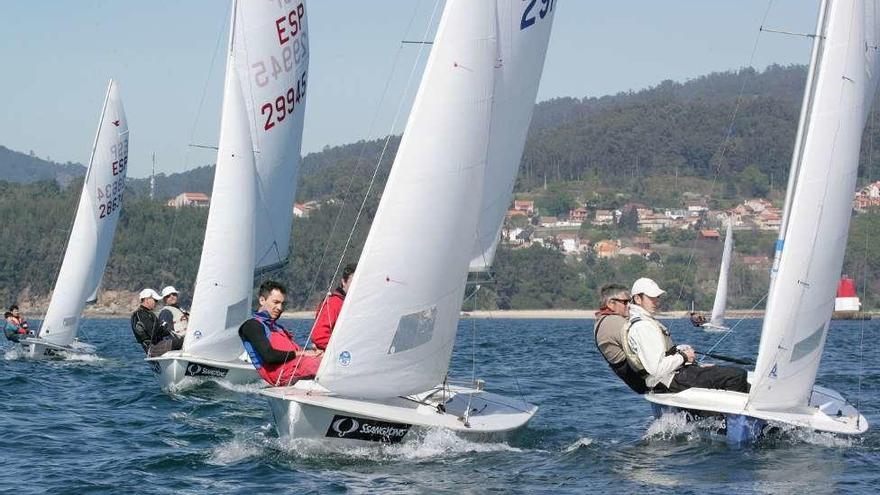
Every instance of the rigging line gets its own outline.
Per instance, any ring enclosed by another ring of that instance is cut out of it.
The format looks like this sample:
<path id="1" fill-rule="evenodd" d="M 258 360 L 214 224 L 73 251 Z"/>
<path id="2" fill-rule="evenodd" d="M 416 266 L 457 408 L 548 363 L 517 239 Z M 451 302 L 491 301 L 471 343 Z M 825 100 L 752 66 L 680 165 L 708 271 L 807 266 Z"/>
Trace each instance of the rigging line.
<path id="1" fill-rule="evenodd" d="M 705 352 L 710 353 L 714 351 L 722 341 L 726 339 L 745 319 L 741 318 L 728 330 Z M 750 311 L 754 311 L 759 305 L 763 303 L 768 296 L 766 292 L 760 300 L 753 305 Z"/>
<path id="2" fill-rule="evenodd" d="M 872 103 L 872 110 L 870 114 L 869 136 L 870 136 L 868 147 L 867 168 L 866 174 L 869 184 L 874 175 L 873 170 L 874 148 L 874 138 L 876 130 L 876 117 L 877 113 L 876 102 L 876 96 L 875 94 Z M 864 369 L 864 363 L 863 359 L 864 349 L 865 320 L 859 320 L 860 336 L 858 352 L 859 357 L 858 364 L 858 378 L 856 404 L 856 409 L 860 411 L 862 386 Z M 867 302 L 868 291 L 868 257 L 869 239 L 868 224 L 866 223 L 864 231 L 865 237 L 865 241 L 863 253 L 861 282 L 862 284 L 862 297 L 861 301 Z M 859 417 L 857 424 L 861 421 Z"/>
<path id="3" fill-rule="evenodd" d="M 360 218 L 365 208 L 367 201 L 371 194 L 381 164 L 387 151 L 387 149 L 401 113 L 406 99 L 405 96 L 409 90 L 424 49 L 424 45 L 420 45 L 419 50 L 408 77 L 403 94 L 400 100 L 388 134 L 373 173 L 363 200 L 353 223 L 353 225 L 344 246 L 333 276 L 330 280 L 328 286 L 330 286 L 338 273 Z M 440 1 L 436 0 L 424 37 L 426 37 L 434 22 Z"/>
<path id="4" fill-rule="evenodd" d="M 324 244 L 324 249 L 315 270 L 315 274 L 311 283 L 308 294 L 312 294 L 316 290 L 322 267 L 330 249 L 331 241 L 336 231 L 352 189 L 356 178 L 356 172 L 359 168 L 365 156 L 368 143 L 365 139 L 359 154 L 356 160 L 347 186 L 332 226 Z M 389 91 L 394 72 L 398 64 L 403 47 L 400 46 L 392 61 L 392 67 L 382 92 L 378 105 L 368 128 L 368 136 L 372 135 L 378 120 L 380 111 Z M 409 31 L 413 23 L 421 5 L 419 0 L 405 29 L 405 33 Z M 336 275 L 335 272 L 328 285 L 328 294 Z"/>
<path id="5" fill-rule="evenodd" d="M 420 46 L 407 80 L 404 90 L 387 136 L 374 169 L 371 179 L 341 253 L 333 274 L 329 279 L 325 293 L 329 295 L 332 289 L 333 283 L 339 273 L 341 267 L 362 213 L 370 196 L 376 178 L 399 118 L 406 95 L 411 85 L 419 61 L 423 52 L 423 46 Z M 346 199 L 351 191 L 355 176 L 353 173 L 347 190 L 328 238 L 311 287 L 309 293 L 312 293 L 317 285 L 317 280 L 320 276 L 320 269 L 329 250 L 330 241 L 343 211 Z M 380 107 L 388 91 L 393 73 L 393 69 L 396 65 L 403 47 L 399 47 L 392 66 L 392 73 L 387 80 L 380 102 Z M 436 0 L 430 19 L 423 37 L 426 37 L 434 23 L 440 0 Z M 365 141 L 355 167 L 356 171 L 366 150 L 367 142 Z M 419 1 L 406 29 L 410 29 L 421 3 Z M 373 127 L 378 119 L 379 108 L 378 107 L 370 128 L 372 133 Z M 313 325 L 308 335 L 307 342 L 312 340 Z M 327 296 L 324 297 L 321 309 L 326 302 Z"/>
<path id="6" fill-rule="evenodd" d="M 716 164 L 709 190 L 710 197 L 715 190 L 720 172 L 724 162 L 724 158 L 728 148 L 728 144 L 733 134 L 734 125 L 738 116 L 743 103 L 743 98 L 749 79 L 745 78 L 742 83 L 738 94 L 732 115 L 724 136 L 716 151 L 710 159 L 709 163 L 711 167 L 712 158 L 717 157 Z M 759 28 L 747 64 L 743 67 L 748 68 L 752 67 L 759 44 L 761 36 L 762 29 Z M 689 254 L 685 269 L 686 272 L 692 263 L 695 256 L 695 250 L 699 235 L 691 242 L 691 251 Z M 772 8 L 774 0 L 769 0 L 760 25 L 762 28 L 766 21 Z M 685 287 L 684 279 L 680 283 L 679 293 L 676 302 L 681 301 Z M 697 274 L 695 269 L 693 286 L 696 286 Z"/>
<path id="7" fill-rule="evenodd" d="M 202 94 L 196 112 L 196 117 L 191 128 L 189 142 L 192 143 L 197 128 L 207 95 L 207 90 L 210 83 L 217 56 L 223 35 L 226 31 L 227 24 L 229 16 L 224 13 L 222 17 L 223 21 L 217 37 L 208 70 L 203 87 Z M 184 156 L 189 157 L 188 149 Z M 185 157 L 185 165 L 188 165 L 188 161 Z M 195 147 L 203 147 L 197 146 L 189 145 Z"/>

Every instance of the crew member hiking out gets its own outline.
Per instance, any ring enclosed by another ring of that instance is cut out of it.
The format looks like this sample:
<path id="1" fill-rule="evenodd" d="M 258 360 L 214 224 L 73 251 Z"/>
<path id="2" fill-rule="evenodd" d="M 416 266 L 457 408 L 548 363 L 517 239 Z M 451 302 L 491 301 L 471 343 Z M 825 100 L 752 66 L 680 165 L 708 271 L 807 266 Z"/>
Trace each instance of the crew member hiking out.
<path id="1" fill-rule="evenodd" d="M 136 340 L 142 347 L 147 356 L 152 355 L 151 348 L 161 340 L 163 336 L 162 325 L 154 311 L 156 303 L 160 298 L 159 294 L 151 288 L 145 288 L 139 294 L 139 298 L 140 304 L 138 308 L 131 316 L 131 327 Z"/>
<path id="2" fill-rule="evenodd" d="M 11 310 L 4 313 L 4 333 L 7 340 L 17 343 L 28 334 L 28 330 L 19 326 Z"/>
<path id="3" fill-rule="evenodd" d="M 314 351 L 304 350 L 297 345 L 292 334 L 276 321 L 282 314 L 286 293 L 285 286 L 273 281 L 266 281 L 259 288 L 259 309 L 254 313 L 252 318 L 245 321 L 239 329 L 239 335 L 252 363 L 262 378 L 272 386 L 284 386 L 289 385 L 300 379 L 314 377 L 319 367 L 323 351 Z"/>
<path id="4" fill-rule="evenodd" d="M 599 350 L 614 373 L 636 393 L 643 394 L 647 392 L 648 388 L 640 374 L 627 361 L 623 342 L 626 337 L 626 331 L 629 325 L 629 310 L 630 294 L 626 287 L 616 284 L 607 284 L 600 289 L 601 307 L 595 315 L 594 334 L 596 345 Z"/>
<path id="5" fill-rule="evenodd" d="M 701 366 L 696 363 L 694 350 L 688 345 L 675 345 L 667 328 L 653 316 L 660 308 L 660 297 L 665 293 L 652 279 L 640 278 L 632 286 L 632 302 L 630 306 L 630 325 L 627 335 L 625 351 L 630 365 L 644 376 L 646 385 L 655 392 L 670 392 L 677 393 L 692 387 L 749 392 L 746 369 L 726 366 Z"/>
<path id="6" fill-rule="evenodd" d="M 356 264 L 350 263 L 345 266 L 343 270 L 339 286 L 331 293 L 326 296 L 318 306 L 316 313 L 316 318 L 311 333 L 311 340 L 317 349 L 325 350 L 329 342 L 331 336 L 342 308 L 351 280 L 356 269 Z"/>

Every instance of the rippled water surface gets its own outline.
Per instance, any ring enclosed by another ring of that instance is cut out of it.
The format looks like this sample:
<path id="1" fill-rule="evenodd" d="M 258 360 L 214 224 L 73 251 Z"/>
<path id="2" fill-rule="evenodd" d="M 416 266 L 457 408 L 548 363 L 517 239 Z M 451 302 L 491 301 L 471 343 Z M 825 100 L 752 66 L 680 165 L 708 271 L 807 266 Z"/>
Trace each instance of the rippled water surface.
<path id="1" fill-rule="evenodd" d="M 624 493 L 877 493 L 880 485 L 880 370 L 877 339 L 880 322 L 833 322 L 818 381 L 856 402 L 874 427 L 860 439 L 850 439 L 793 430 L 746 448 L 732 448 L 697 427 L 670 416 L 654 422 L 648 404 L 615 380 L 592 342 L 592 320 L 462 320 L 452 370 L 453 378 L 471 379 L 472 355 L 476 355 L 476 377 L 485 379 L 487 389 L 511 395 L 523 395 L 541 408 L 528 428 L 495 442 L 477 441 L 441 431 L 423 433 L 415 442 L 370 448 L 334 449 L 308 442 L 284 443 L 276 437 L 266 402 L 256 392 L 257 388 L 208 383 L 174 394 L 161 392 L 124 320 L 86 320 L 82 329 L 101 357 L 73 361 L 33 362 L 21 360 L 6 348 L 0 364 L 0 408 L 4 421 L 1 448 L 0 492 L 15 489 L 17 493 L 205 493 L 485 492 Z M 759 320 L 743 321 L 715 352 L 751 358 L 757 350 Z M 705 350 L 719 338 L 678 321 L 670 322 L 675 339 Z M 305 334 L 309 322 L 294 321 L 299 336 Z"/>

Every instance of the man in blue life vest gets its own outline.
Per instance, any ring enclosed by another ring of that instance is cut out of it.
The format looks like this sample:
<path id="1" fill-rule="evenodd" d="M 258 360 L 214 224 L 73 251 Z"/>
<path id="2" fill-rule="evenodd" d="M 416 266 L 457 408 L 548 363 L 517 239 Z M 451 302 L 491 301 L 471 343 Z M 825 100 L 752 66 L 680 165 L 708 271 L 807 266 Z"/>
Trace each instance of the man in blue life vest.
<path id="1" fill-rule="evenodd" d="M 632 302 L 629 306 L 630 321 L 625 350 L 629 363 L 644 377 L 646 385 L 655 392 L 667 392 L 678 393 L 691 387 L 728 390 L 747 393 L 750 387 L 747 381 L 747 373 L 745 369 L 727 366 L 701 366 L 696 363 L 694 350 L 689 345 L 675 345 L 667 328 L 653 316 L 660 308 L 660 298 L 665 292 L 650 278 L 640 278 L 631 286 Z"/>
<path id="2" fill-rule="evenodd" d="M 277 321 L 283 312 L 286 290 L 284 286 L 274 281 L 266 281 L 259 288 L 259 309 L 254 313 L 252 318 L 244 322 L 239 329 L 239 335 L 252 363 L 262 378 L 272 386 L 287 386 L 301 379 L 314 377 L 319 367 L 323 350 L 303 350 L 294 340 L 293 334 L 287 330 Z"/>

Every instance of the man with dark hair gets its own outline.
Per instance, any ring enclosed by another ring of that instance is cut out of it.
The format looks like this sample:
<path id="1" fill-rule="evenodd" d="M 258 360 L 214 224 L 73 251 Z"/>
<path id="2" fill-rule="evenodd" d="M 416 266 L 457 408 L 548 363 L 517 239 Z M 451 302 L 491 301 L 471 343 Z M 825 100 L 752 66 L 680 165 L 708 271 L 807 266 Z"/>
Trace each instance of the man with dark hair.
<path id="1" fill-rule="evenodd" d="M 283 312 L 286 290 L 284 286 L 274 281 L 266 281 L 259 288 L 259 309 L 254 313 L 252 318 L 244 322 L 239 329 L 239 335 L 252 363 L 262 378 L 272 386 L 284 386 L 289 385 L 300 379 L 314 377 L 320 364 L 322 351 L 307 351 L 299 347 L 294 340 L 293 334 L 277 322 Z"/>
<path id="2" fill-rule="evenodd" d="M 356 264 L 350 263 L 345 266 L 343 270 L 339 286 L 331 293 L 326 296 L 319 305 L 316 312 L 316 318 L 311 333 L 311 340 L 315 347 L 321 350 L 325 350 L 328 344 L 341 310 L 354 273 L 356 269 Z"/>
<path id="3" fill-rule="evenodd" d="M 140 303 L 138 309 L 132 314 L 130 323 L 136 340 L 142 347 L 144 351 L 147 355 L 155 355 L 155 353 L 151 353 L 151 347 L 160 342 L 165 334 L 163 327 L 154 310 L 157 302 L 161 298 L 155 290 L 148 288 L 144 288 L 139 294 L 139 299 Z M 166 350 L 170 350 L 170 344 Z"/>
<path id="4" fill-rule="evenodd" d="M 6 311 L 4 315 L 4 333 L 7 340 L 18 343 L 27 333 L 27 329 L 23 328 L 18 324 L 11 311 Z"/>
<path id="5" fill-rule="evenodd" d="M 29 328 L 29 325 L 27 321 L 24 317 L 20 312 L 20 307 L 16 304 L 12 304 L 8 310 L 12 316 L 12 322 L 22 329 L 24 329 L 26 334 Z"/>
<path id="6" fill-rule="evenodd" d="M 630 292 L 625 286 L 617 284 L 607 284 L 600 289 L 601 305 L 599 311 L 595 313 L 594 335 L 597 347 L 614 373 L 636 393 L 641 394 L 647 393 L 648 389 L 643 378 L 628 362 L 623 347 L 623 342 L 626 337 L 625 331 L 628 326 Z"/>

